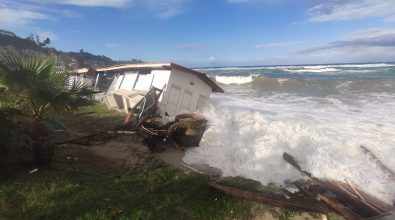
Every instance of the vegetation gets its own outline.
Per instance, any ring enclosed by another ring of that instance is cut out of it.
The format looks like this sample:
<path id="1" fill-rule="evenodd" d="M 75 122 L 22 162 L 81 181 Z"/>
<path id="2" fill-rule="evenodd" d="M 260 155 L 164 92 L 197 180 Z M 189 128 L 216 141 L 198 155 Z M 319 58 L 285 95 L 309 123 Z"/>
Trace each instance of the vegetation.
<path id="1" fill-rule="evenodd" d="M 58 66 L 64 69 L 69 69 L 91 67 L 93 68 L 107 66 L 118 64 L 129 63 L 140 63 L 143 61 L 135 59 L 123 61 L 115 61 L 105 56 L 101 55 L 96 55 L 86 52 L 82 49 L 78 52 L 63 52 L 50 47 L 49 46 L 51 43 L 51 39 L 47 38 L 46 39 L 42 39 L 32 34 L 24 39 L 17 36 L 13 33 L 9 31 L 4 30 L 0 30 L 0 54 L 16 55 L 23 56 L 29 55 L 32 56 L 55 56 L 58 62 Z"/>
<path id="2" fill-rule="evenodd" d="M 184 219 L 191 217 L 198 219 L 224 219 L 229 218 L 248 219 L 251 215 L 251 210 L 254 204 L 249 202 L 242 201 L 228 197 L 207 188 L 207 177 L 167 167 L 161 167 L 138 172 L 113 174 L 91 173 L 81 173 L 65 174 L 52 179 L 40 178 L 22 182 L 7 183 L 0 187 L 0 214 L 3 210 L 2 217 L 13 219 Z"/>
<path id="3" fill-rule="evenodd" d="M 56 59 L 52 57 L 48 58 L 41 57 L 29 58 L 24 58 L 17 56 L 5 56 L 0 61 L 0 81 L 3 86 L 2 97 L 12 97 L 13 101 L 5 99 L 0 100 L 2 106 L 6 106 L 10 109 L 12 108 L 32 117 L 31 128 L 28 133 L 31 140 L 31 147 L 33 151 L 35 163 L 44 165 L 50 163 L 53 153 L 53 145 L 51 142 L 51 130 L 43 120 L 46 114 L 51 111 L 65 112 L 74 110 L 80 106 L 90 103 L 83 97 L 94 93 L 89 88 L 83 85 L 74 85 L 70 88 L 66 88 L 65 83 L 69 76 L 66 72 L 56 72 Z M 2 120 L 7 119 L 10 124 L 13 121 L 6 118 Z M 3 136 L 8 135 L 5 132 Z M 3 109 L 3 116 L 5 112 Z"/>

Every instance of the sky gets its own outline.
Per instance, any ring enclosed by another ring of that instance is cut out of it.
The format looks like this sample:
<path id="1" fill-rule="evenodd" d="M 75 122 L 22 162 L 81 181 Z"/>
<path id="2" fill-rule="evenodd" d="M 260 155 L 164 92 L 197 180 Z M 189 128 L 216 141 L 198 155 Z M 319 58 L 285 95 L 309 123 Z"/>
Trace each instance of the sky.
<path id="1" fill-rule="evenodd" d="M 104 55 L 116 60 L 140 59 L 149 62 L 171 61 L 191 67 L 267 65 L 372 62 L 395 62 L 395 0 L 220 0 L 7 0 L 0 0 L 0 28 L 11 31 L 22 37 L 26 37 L 32 33 L 43 38 L 49 37 L 52 41 L 51 46 L 63 51 L 78 51 L 82 49 L 93 54 Z"/>

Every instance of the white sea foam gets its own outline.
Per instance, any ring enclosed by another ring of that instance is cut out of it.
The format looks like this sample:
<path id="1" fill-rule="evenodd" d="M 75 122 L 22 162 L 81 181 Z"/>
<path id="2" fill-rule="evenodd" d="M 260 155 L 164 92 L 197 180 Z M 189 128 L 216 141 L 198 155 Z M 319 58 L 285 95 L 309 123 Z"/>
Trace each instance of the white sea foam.
<path id="1" fill-rule="evenodd" d="M 282 85 L 288 81 L 290 79 L 286 78 L 278 78 L 277 81 L 280 85 Z"/>
<path id="2" fill-rule="evenodd" d="M 387 67 L 394 67 L 395 65 L 395 64 L 383 63 L 379 63 L 375 64 L 346 64 L 332 65 L 330 66 L 337 67 L 354 68 L 370 68 Z"/>
<path id="3" fill-rule="evenodd" d="M 286 66 L 282 65 L 274 66 L 269 66 L 237 67 L 228 67 L 208 68 L 204 68 L 196 69 L 196 70 L 205 72 L 216 71 L 229 71 L 252 70 L 260 70 L 264 69 L 271 70 L 304 70 L 302 69 L 308 70 L 312 70 L 310 71 L 303 71 L 306 72 L 312 72 L 316 69 L 321 70 L 336 71 L 337 70 L 329 70 L 327 69 L 346 68 L 359 68 L 355 70 L 356 71 L 361 71 L 359 69 L 367 68 L 369 69 L 374 68 L 391 67 L 395 67 L 395 63 L 376 63 L 372 64 L 339 64 L 317 65 L 292 65 Z M 322 71 L 325 72 L 327 71 Z"/>
<path id="4" fill-rule="evenodd" d="M 311 67 L 307 67 L 291 69 L 292 68 L 281 69 L 284 71 L 298 73 L 302 73 L 306 72 L 311 73 L 318 73 L 331 72 L 335 72 L 339 70 L 335 68 L 324 67 L 312 66 Z"/>
<path id="5" fill-rule="evenodd" d="M 254 77 L 255 77 L 254 75 L 251 75 L 247 76 L 215 76 L 215 80 L 220 83 L 225 84 L 243 84 L 252 82 Z"/>
<path id="6" fill-rule="evenodd" d="M 241 176 L 259 181 L 264 184 L 271 182 L 281 185 L 287 180 L 293 180 L 301 178 L 300 174 L 293 168 L 283 161 L 282 153 L 287 152 L 293 155 L 301 162 L 302 168 L 311 172 L 317 177 L 323 177 L 341 180 L 347 179 L 360 188 L 388 202 L 392 202 L 395 195 L 395 185 L 385 172 L 384 172 L 359 149 L 360 145 L 365 145 L 381 159 L 385 164 L 395 171 L 395 117 L 395 96 L 389 93 L 383 94 L 379 92 L 378 96 L 363 96 L 353 99 L 358 105 L 348 104 L 344 97 L 305 97 L 288 94 L 278 94 L 247 99 L 234 94 L 220 94 L 213 97 L 213 105 L 200 113 L 208 117 L 212 126 L 205 132 L 199 148 L 188 150 L 183 160 L 187 163 L 206 163 L 222 170 L 225 176 Z"/>

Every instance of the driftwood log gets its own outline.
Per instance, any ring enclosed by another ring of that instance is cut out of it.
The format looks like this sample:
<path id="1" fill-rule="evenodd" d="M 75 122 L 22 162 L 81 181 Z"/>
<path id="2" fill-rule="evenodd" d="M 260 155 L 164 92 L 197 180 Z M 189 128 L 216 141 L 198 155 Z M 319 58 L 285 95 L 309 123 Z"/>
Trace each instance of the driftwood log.
<path id="1" fill-rule="evenodd" d="M 315 209 L 311 207 L 301 205 L 285 201 L 268 198 L 258 194 L 258 193 L 242 190 L 233 187 L 221 185 L 216 183 L 209 183 L 209 187 L 215 189 L 235 198 L 244 199 L 261 203 L 268 204 L 274 206 L 283 208 L 287 208 L 295 210 L 307 211 L 314 212 L 322 212 L 322 210 Z"/>

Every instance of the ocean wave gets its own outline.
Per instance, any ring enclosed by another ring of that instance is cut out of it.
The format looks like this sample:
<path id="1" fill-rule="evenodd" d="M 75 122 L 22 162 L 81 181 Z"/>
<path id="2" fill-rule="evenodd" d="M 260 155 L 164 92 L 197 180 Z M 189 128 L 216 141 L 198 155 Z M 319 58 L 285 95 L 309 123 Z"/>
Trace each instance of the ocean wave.
<path id="1" fill-rule="evenodd" d="M 309 70 L 333 69 L 342 68 L 355 68 L 362 69 L 367 68 L 369 69 L 374 68 L 391 67 L 395 67 L 395 63 L 374 63 L 372 64 L 336 64 L 314 65 L 287 65 L 265 66 L 256 66 L 234 67 L 226 67 L 206 68 L 202 68 L 196 69 L 194 70 L 205 72 L 228 71 L 232 71 L 255 70 Z M 306 72 L 314 72 L 312 71 L 303 71 Z M 333 71 L 335 70 L 331 70 L 329 71 Z"/>
<path id="2" fill-rule="evenodd" d="M 255 75 L 251 75 L 247 76 L 215 76 L 216 83 L 217 82 L 224 84 L 240 84 L 251 83 L 254 79 Z"/>
<path id="3" fill-rule="evenodd" d="M 264 92 L 284 92 L 308 95 L 309 94 L 317 96 L 326 96 L 332 94 L 338 94 L 380 92 L 391 92 L 395 93 L 395 80 L 343 80 L 309 79 L 281 78 L 276 78 L 254 75 L 250 75 L 248 76 L 216 76 L 212 78 L 217 82 L 224 85 L 225 90 L 232 89 L 232 87 L 227 88 L 228 85 L 239 85 L 238 90 L 242 90 L 243 88 L 254 90 L 256 94 Z M 248 84 L 248 88 L 244 86 Z"/>
<path id="4" fill-rule="evenodd" d="M 281 69 L 282 70 L 287 72 L 300 73 L 320 73 L 331 72 L 335 72 L 339 71 L 339 69 L 327 67 L 316 67 L 310 66 L 312 67 L 305 67 L 297 69 L 289 69 L 291 68 Z"/>
<path id="5" fill-rule="evenodd" d="M 395 64 L 383 63 L 378 63 L 376 64 L 344 64 L 332 65 L 330 66 L 336 67 L 353 68 L 371 68 L 388 67 L 395 67 Z"/>

